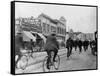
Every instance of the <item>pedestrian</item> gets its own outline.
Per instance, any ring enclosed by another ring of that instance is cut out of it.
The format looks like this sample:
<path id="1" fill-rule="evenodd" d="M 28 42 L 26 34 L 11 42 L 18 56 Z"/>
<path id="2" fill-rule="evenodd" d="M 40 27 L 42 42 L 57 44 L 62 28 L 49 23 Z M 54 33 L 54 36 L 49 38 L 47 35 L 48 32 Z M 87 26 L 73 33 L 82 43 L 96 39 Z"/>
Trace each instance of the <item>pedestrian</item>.
<path id="1" fill-rule="evenodd" d="M 83 42 L 84 52 L 85 50 L 85 53 L 88 48 L 89 42 L 86 38 L 85 41 Z"/>
<path id="2" fill-rule="evenodd" d="M 66 46 L 68 50 L 67 51 L 67 59 L 69 59 L 69 58 L 72 53 L 73 41 L 71 38 L 70 36 L 66 43 Z"/>
<path id="3" fill-rule="evenodd" d="M 78 43 L 80 54 L 82 51 L 82 41 L 83 40 L 79 39 Z"/>

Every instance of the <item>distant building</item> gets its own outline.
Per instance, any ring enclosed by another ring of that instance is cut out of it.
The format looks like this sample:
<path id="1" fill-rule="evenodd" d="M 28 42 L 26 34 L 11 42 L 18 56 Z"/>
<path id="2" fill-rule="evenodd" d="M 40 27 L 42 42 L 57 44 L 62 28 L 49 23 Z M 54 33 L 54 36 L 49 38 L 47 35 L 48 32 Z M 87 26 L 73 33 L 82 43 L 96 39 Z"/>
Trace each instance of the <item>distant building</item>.
<path id="1" fill-rule="evenodd" d="M 95 36 L 94 33 L 86 33 L 85 35 L 87 40 L 95 40 Z"/>
<path id="2" fill-rule="evenodd" d="M 81 39 L 83 41 L 87 39 L 88 40 L 95 40 L 95 38 L 94 33 L 80 33 L 77 37 Z"/>
<path id="3" fill-rule="evenodd" d="M 39 19 L 41 20 L 42 31 L 42 35 L 43 33 L 46 37 L 47 36 L 53 31 L 55 31 L 55 32 L 57 35 L 57 39 L 60 39 L 65 40 L 66 32 L 66 19 L 65 21 L 64 17 L 61 17 L 59 20 L 50 18 L 50 17 L 42 13 L 42 14 L 39 15 L 38 18 Z"/>
<path id="4" fill-rule="evenodd" d="M 82 37 L 82 33 L 80 32 L 73 32 L 72 28 L 69 32 L 66 32 L 66 40 L 70 37 L 75 40 L 77 39 L 81 39 Z"/>

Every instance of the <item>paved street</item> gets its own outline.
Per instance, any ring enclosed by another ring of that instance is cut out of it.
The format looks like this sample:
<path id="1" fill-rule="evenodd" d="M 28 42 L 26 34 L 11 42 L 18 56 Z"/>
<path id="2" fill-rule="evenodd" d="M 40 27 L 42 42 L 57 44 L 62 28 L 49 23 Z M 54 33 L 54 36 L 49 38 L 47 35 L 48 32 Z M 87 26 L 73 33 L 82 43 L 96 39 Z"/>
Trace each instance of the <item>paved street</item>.
<path id="1" fill-rule="evenodd" d="M 92 55 L 91 56 L 90 48 L 86 51 L 88 52 L 84 52 L 84 51 L 83 49 L 81 54 L 79 54 L 79 50 L 77 48 L 77 52 L 76 50 L 75 52 L 73 48 L 73 52 L 69 59 L 67 59 L 66 55 L 67 51 L 66 50 L 68 49 L 59 50 L 60 60 L 60 66 L 58 70 L 55 70 L 53 67 L 51 71 L 65 71 L 74 70 L 89 69 L 96 69 L 96 57 Z M 16 68 L 16 73 L 30 73 L 43 72 L 43 66 L 42 68 L 43 62 L 44 57 L 45 59 L 46 53 L 44 53 L 44 54 L 38 57 L 36 58 L 38 59 L 34 59 L 34 62 L 31 62 L 35 64 L 30 64 L 25 70 L 17 69 Z M 33 59 L 30 59 L 30 63 L 32 60 Z"/>

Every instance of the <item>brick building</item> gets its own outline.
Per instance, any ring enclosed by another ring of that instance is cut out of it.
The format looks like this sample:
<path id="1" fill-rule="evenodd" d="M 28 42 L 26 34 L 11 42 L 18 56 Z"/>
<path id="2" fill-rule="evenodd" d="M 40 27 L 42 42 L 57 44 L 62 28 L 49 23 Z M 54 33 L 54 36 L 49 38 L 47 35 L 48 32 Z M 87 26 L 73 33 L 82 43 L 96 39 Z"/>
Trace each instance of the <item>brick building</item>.
<path id="1" fill-rule="evenodd" d="M 42 35 L 43 33 L 46 37 L 47 36 L 53 31 L 55 31 L 57 35 L 57 39 L 64 40 L 65 42 L 66 30 L 66 19 L 65 21 L 64 17 L 61 17 L 59 20 L 50 18 L 50 17 L 42 13 L 42 15 L 41 13 L 38 17 L 39 20 L 41 20 L 42 31 Z"/>
<path id="2" fill-rule="evenodd" d="M 26 18 L 20 18 L 16 19 L 16 26 L 22 30 L 27 31 L 31 31 L 41 33 L 45 36 L 48 37 L 46 36 L 51 35 L 49 34 L 53 32 L 54 31 L 55 31 L 57 35 L 57 39 L 64 40 L 65 42 L 66 30 L 66 21 L 64 17 L 61 17 L 59 20 L 50 18 L 50 17 L 42 13 L 43 14 L 41 14 L 36 18 L 33 17 L 33 16 Z"/>

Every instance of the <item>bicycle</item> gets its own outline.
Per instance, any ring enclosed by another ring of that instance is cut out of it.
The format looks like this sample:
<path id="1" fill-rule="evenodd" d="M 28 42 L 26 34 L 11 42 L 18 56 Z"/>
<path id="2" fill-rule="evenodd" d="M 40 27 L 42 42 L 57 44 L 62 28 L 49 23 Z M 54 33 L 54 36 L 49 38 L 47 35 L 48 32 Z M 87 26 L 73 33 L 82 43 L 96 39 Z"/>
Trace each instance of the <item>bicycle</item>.
<path id="1" fill-rule="evenodd" d="M 49 67 L 50 69 L 47 69 L 47 60 L 49 56 L 47 56 L 44 58 L 43 65 L 43 71 L 46 72 L 51 70 L 52 67 L 54 67 L 56 71 L 57 70 L 59 69 L 60 62 L 60 58 L 58 54 L 56 55 L 55 60 L 54 62 L 53 60 L 54 52 L 51 52 L 51 57 L 49 63 Z"/>
<path id="2" fill-rule="evenodd" d="M 22 50 L 22 56 L 20 60 L 19 60 L 17 64 L 17 68 L 20 69 L 25 70 L 28 65 L 28 62 L 30 58 L 33 58 L 32 54 L 34 54 L 30 51 L 32 50 Z"/>

